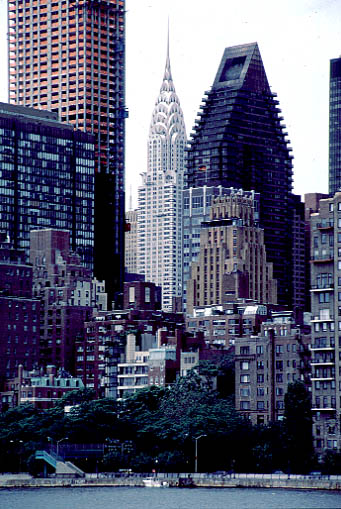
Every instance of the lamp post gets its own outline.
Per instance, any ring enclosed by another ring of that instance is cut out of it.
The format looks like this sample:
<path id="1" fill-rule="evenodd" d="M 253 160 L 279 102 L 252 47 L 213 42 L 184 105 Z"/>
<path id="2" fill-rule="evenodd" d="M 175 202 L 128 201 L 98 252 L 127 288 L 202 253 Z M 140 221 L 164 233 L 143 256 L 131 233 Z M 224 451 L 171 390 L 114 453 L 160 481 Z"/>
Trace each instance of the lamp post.
<path id="1" fill-rule="evenodd" d="M 69 440 L 68 439 L 68 437 L 65 437 L 61 439 L 56 441 L 56 452 L 58 458 L 59 456 L 59 444 L 63 441 Z"/>
<path id="2" fill-rule="evenodd" d="M 199 439 L 207 436 L 206 434 L 203 434 L 199 436 L 194 438 L 195 442 L 195 473 L 197 473 L 198 467 L 198 441 Z"/>
<path id="3" fill-rule="evenodd" d="M 16 451 L 18 451 L 19 463 L 19 473 L 21 473 L 21 469 L 23 446 L 23 440 L 10 440 L 11 445 L 16 448 Z"/>

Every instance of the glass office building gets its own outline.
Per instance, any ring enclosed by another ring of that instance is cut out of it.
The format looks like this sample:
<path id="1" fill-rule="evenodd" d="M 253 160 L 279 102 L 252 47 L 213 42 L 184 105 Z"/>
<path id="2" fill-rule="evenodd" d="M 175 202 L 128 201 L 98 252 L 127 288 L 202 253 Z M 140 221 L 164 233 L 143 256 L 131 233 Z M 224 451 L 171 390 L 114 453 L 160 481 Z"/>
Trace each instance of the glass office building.
<path id="1" fill-rule="evenodd" d="M 330 60 L 330 86 L 329 109 L 329 192 L 332 196 L 341 189 L 341 58 L 340 58 Z"/>
<path id="2" fill-rule="evenodd" d="M 14 247 L 29 252 L 29 233 L 31 229 L 49 228 L 70 230 L 71 249 L 79 254 L 87 267 L 93 270 L 94 249 L 94 138 L 91 134 L 85 133 L 59 122 L 54 113 L 0 103 L 0 231 L 6 233 Z"/>

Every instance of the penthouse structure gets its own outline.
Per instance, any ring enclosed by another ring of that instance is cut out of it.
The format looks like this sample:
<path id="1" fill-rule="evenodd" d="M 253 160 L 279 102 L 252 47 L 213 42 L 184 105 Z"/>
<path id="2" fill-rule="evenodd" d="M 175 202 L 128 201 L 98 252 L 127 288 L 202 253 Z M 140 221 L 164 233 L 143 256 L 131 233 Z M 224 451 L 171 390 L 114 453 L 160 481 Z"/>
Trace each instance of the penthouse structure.
<path id="1" fill-rule="evenodd" d="M 125 0 L 8 0 L 9 87 L 9 103 L 54 111 L 63 122 L 73 125 L 77 129 L 94 134 L 95 138 L 95 274 L 99 280 L 105 280 L 109 288 L 109 301 L 122 292 L 124 267 L 124 121 L 127 115 L 125 108 Z"/>

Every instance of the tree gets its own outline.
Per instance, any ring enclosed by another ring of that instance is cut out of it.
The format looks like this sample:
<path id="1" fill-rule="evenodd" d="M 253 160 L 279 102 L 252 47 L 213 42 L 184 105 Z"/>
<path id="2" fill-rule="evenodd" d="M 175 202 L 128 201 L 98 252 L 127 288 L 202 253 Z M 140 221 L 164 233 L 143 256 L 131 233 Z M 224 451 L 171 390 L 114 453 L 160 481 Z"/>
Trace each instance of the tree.
<path id="1" fill-rule="evenodd" d="M 286 453 L 287 467 L 289 471 L 300 473 L 304 473 L 310 470 L 312 465 L 313 457 L 312 419 L 311 414 L 311 397 L 303 382 L 297 381 L 288 385 L 288 389 L 284 399 L 285 404 L 284 421 L 284 440 L 285 438 L 284 451 Z"/>

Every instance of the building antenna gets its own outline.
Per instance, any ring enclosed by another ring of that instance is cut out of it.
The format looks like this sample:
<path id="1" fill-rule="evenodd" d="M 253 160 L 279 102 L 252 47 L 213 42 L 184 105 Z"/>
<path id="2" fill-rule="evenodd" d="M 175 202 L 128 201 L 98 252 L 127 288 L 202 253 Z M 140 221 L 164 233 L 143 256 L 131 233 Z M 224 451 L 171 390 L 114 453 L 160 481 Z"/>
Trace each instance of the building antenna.
<path id="1" fill-rule="evenodd" d="M 132 187 L 130 184 L 130 188 L 129 203 L 129 209 L 130 211 L 133 210 L 132 201 Z"/>

